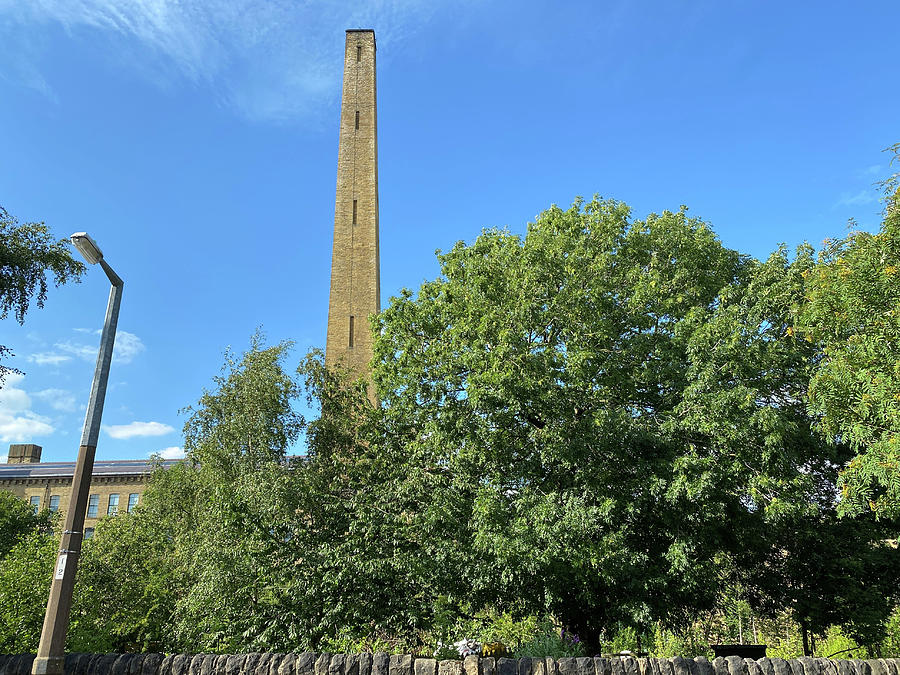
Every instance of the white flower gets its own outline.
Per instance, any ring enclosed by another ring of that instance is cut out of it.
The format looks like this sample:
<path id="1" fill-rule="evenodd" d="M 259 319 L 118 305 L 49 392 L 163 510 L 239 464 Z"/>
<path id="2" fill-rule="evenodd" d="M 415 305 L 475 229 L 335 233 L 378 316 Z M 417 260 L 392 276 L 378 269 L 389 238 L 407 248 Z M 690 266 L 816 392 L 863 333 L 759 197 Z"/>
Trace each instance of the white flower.
<path id="1" fill-rule="evenodd" d="M 477 641 L 469 639 L 464 639 L 457 642 L 453 645 L 457 650 L 461 657 L 464 657 L 472 655 L 478 655 L 481 649 L 481 645 Z"/>

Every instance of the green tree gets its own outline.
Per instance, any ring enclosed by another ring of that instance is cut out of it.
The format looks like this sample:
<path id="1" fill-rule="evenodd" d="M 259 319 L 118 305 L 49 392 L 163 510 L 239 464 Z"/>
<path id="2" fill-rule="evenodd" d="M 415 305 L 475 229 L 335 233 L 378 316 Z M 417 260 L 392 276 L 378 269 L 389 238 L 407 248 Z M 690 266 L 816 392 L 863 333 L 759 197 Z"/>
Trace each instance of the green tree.
<path id="1" fill-rule="evenodd" d="M 21 223 L 0 206 L 0 320 L 5 319 L 11 311 L 19 325 L 23 323 L 32 300 L 41 308 L 46 298 L 48 287 L 47 273 L 51 275 L 56 286 L 73 280 L 78 282 L 85 266 L 71 256 L 69 239 L 55 240 L 44 223 Z M 0 364 L 0 387 L 6 374 L 14 369 Z M 0 358 L 11 356 L 11 350 L 0 344 Z"/>
<path id="2" fill-rule="evenodd" d="M 801 628 L 804 653 L 812 656 L 811 634 L 825 635 L 831 626 L 841 626 L 846 634 L 858 644 L 872 646 L 876 652 L 885 638 L 887 620 L 900 601 L 900 551 L 886 540 L 887 531 L 883 523 L 876 522 L 873 517 L 839 518 L 834 508 L 823 511 L 820 515 L 786 519 L 773 526 L 768 545 L 754 552 L 762 559 L 749 570 L 746 580 L 752 604 L 772 618 L 785 609 Z"/>
<path id="3" fill-rule="evenodd" d="M 176 467 L 169 470 L 157 469 L 140 505 L 130 513 L 121 513 L 101 520 L 96 527 L 94 537 L 86 541 L 79 567 L 68 645 L 73 651 L 92 652 L 152 652 L 171 651 L 177 647 L 171 635 L 172 618 L 178 594 L 185 591 L 185 581 L 173 545 L 171 523 L 180 506 L 177 502 L 167 502 L 168 512 L 162 514 L 158 497 L 163 491 L 160 484 L 177 482 L 183 469 Z M 177 493 L 169 492 L 168 497 L 176 497 Z"/>
<path id="4" fill-rule="evenodd" d="M 236 652 L 272 647 L 290 637 L 279 632 L 290 621 L 287 592 L 295 562 L 285 544 L 290 532 L 286 524 L 298 516 L 284 511 L 286 486 L 291 474 L 284 454 L 300 433 L 302 418 L 291 409 L 297 390 L 292 378 L 280 367 L 289 345 L 265 348 L 257 335 L 250 350 L 239 359 L 228 353 L 222 374 L 214 378 L 214 389 L 203 394 L 195 407 L 190 408 L 184 429 L 187 460 L 172 468 L 157 471 L 135 512 L 104 521 L 98 527 L 79 572 L 79 582 L 90 588 L 97 605 L 85 614 L 95 633 L 114 649 L 159 649 Z"/>
<path id="5" fill-rule="evenodd" d="M 49 533 L 33 530 L 20 540 L 0 562 L 0 654 L 35 653 L 39 642 L 52 574 L 58 550 L 58 538 Z"/>
<path id="6" fill-rule="evenodd" d="M 827 242 L 816 267 L 807 277 L 808 301 L 798 319 L 798 328 L 806 338 L 821 346 L 822 361 L 811 383 L 809 400 L 812 410 L 820 416 L 820 426 L 823 432 L 850 444 L 858 454 L 845 468 L 842 478 L 842 513 L 853 514 L 871 510 L 881 517 L 900 517 L 900 192 L 896 175 L 884 182 L 886 206 L 880 229 L 876 234 L 857 231 L 840 240 Z M 900 156 L 900 143 L 890 148 L 896 161 Z"/>
<path id="7" fill-rule="evenodd" d="M 811 537 L 834 510 L 837 470 L 850 456 L 847 444 L 822 442 L 806 407 L 807 389 L 819 357 L 816 346 L 792 334 L 795 315 L 804 299 L 804 275 L 816 265 L 812 250 L 803 246 L 792 260 L 782 248 L 762 263 L 723 247 L 706 224 L 681 210 L 634 221 L 623 203 L 596 200 L 542 213 L 523 239 L 497 230 L 486 231 L 470 246 L 459 244 L 440 258 L 442 277 L 394 300 L 376 321 L 375 378 L 383 404 L 366 447 L 389 459 L 396 477 L 385 470 L 365 482 L 369 492 L 381 491 L 395 521 L 411 524 L 399 539 L 417 544 L 425 561 L 419 567 L 432 608 L 447 599 L 463 613 L 486 605 L 524 614 L 550 612 L 594 646 L 603 628 L 624 623 L 645 632 L 654 624 L 678 627 L 715 602 L 720 585 L 765 569 L 766 561 L 754 552 L 787 549 L 778 536 L 799 529 Z M 817 620 L 869 626 L 890 607 L 892 600 L 867 609 L 834 591 L 836 610 L 814 616 Z M 853 565 L 863 570 L 876 537 L 871 528 L 842 529 Z M 769 583 L 796 582 L 800 569 L 770 570 Z"/>
<path id="8" fill-rule="evenodd" d="M 779 508 L 806 501 L 815 481 L 804 473 L 804 461 L 816 455 L 801 402 L 781 407 L 776 399 L 792 395 L 776 373 L 750 371 L 766 359 L 774 366 L 804 368 L 806 354 L 774 338 L 757 360 L 743 367 L 740 347 L 732 340 L 733 353 L 716 355 L 733 371 L 716 378 L 707 345 L 735 331 L 748 286 L 765 286 L 769 268 L 722 246 L 708 226 L 681 210 L 632 221 L 627 205 L 596 199 L 564 210 L 554 207 L 540 215 L 523 239 L 498 230 L 485 231 L 471 247 L 460 244 L 439 257 L 443 277 L 423 285 L 416 298 L 407 290 L 378 317 L 375 374 L 392 442 L 401 443 L 405 475 L 428 484 L 407 516 L 421 531 L 437 533 L 439 556 L 456 565 L 432 587 L 457 598 L 554 613 L 585 638 L 596 640 L 602 627 L 620 622 L 645 627 L 657 618 L 673 624 L 714 601 L 719 555 L 740 550 L 744 536 L 758 536 L 765 518 Z M 736 402 L 742 406 L 719 425 L 710 416 Z M 789 383 L 802 395 L 802 376 Z M 724 316 L 713 329 L 707 326 L 718 314 Z M 449 578 L 462 568 L 464 580 Z"/>
<path id="9" fill-rule="evenodd" d="M 814 430 L 816 420 L 807 412 L 807 391 L 821 359 L 817 346 L 799 336 L 793 325 L 804 304 L 805 281 L 817 267 L 811 247 L 801 246 L 792 261 L 782 246 L 765 263 L 752 265 L 748 283 L 723 293 L 719 305 L 695 317 L 699 323 L 690 340 L 691 380 L 673 427 L 700 436 L 709 454 L 691 459 L 719 474 L 716 480 L 736 480 L 746 491 L 745 502 L 754 527 L 739 528 L 742 549 L 723 565 L 723 586 L 738 580 L 756 609 L 772 617 L 785 608 L 803 629 L 804 649 L 810 654 L 808 632 L 823 634 L 830 625 L 839 625 L 868 645 L 883 640 L 882 626 L 898 598 L 895 590 L 900 579 L 900 552 L 882 543 L 892 532 L 864 517 L 836 521 L 838 472 L 854 453 L 846 443 L 824 441 Z"/>
<path id="10" fill-rule="evenodd" d="M 0 491 L 0 561 L 4 558 L 16 544 L 28 535 L 37 531 L 46 532 L 50 530 L 52 523 L 51 513 L 46 509 L 36 514 L 27 502 L 6 491 Z"/>
<path id="11" fill-rule="evenodd" d="M 411 463 L 408 425 L 371 404 L 364 381 L 348 384 L 346 371 L 326 368 L 321 353 L 310 353 L 299 368 L 311 403 L 321 406 L 321 415 L 307 426 L 308 456 L 296 474 L 289 497 L 292 511 L 298 514 L 290 543 L 299 561 L 291 595 L 296 603 L 296 615 L 311 648 L 319 648 L 338 633 L 357 641 L 385 640 L 408 650 L 419 649 L 424 632 L 449 628 L 460 616 L 446 600 L 447 593 L 458 590 L 457 597 L 464 597 L 469 560 L 446 545 L 465 529 L 466 514 L 455 511 L 459 501 L 439 501 L 449 511 L 439 514 L 433 491 L 444 479 L 439 468 Z"/>

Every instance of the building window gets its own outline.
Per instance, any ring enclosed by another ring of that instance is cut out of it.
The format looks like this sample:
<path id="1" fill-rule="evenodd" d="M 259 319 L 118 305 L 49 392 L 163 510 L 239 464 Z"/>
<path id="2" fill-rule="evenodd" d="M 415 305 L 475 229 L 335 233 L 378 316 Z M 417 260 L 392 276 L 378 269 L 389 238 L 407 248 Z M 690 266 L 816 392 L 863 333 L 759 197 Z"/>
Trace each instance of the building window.
<path id="1" fill-rule="evenodd" d="M 30 504 L 33 510 L 34 514 L 38 513 L 40 505 L 40 496 L 35 495 L 30 497 Z"/>
<path id="2" fill-rule="evenodd" d="M 84 535 L 84 539 L 89 539 L 93 537 L 94 535 L 94 528 L 85 528 Z"/>
<path id="3" fill-rule="evenodd" d="M 138 503 L 139 497 L 139 493 L 130 493 L 129 496 L 127 510 L 130 513 Z"/>
<path id="4" fill-rule="evenodd" d="M 99 498 L 99 494 L 90 494 L 89 497 L 87 512 L 87 518 L 98 518 Z"/>
<path id="5" fill-rule="evenodd" d="M 356 59 L 357 62 L 360 62 L 361 60 L 362 47 L 361 46 L 357 46 Z"/>
<path id="6" fill-rule="evenodd" d="M 56 495 L 51 495 L 49 502 L 49 508 L 52 513 L 58 511 L 59 507 L 60 500 L 60 496 Z"/>
<path id="7" fill-rule="evenodd" d="M 108 506 L 107 515 L 115 515 L 118 511 L 119 498 L 119 494 L 114 493 L 109 495 L 109 499 Z"/>
<path id="8" fill-rule="evenodd" d="M 356 199 L 354 199 L 352 205 L 352 224 L 355 225 L 357 224 L 357 215 L 358 203 Z"/>
<path id="9" fill-rule="evenodd" d="M 359 131 L 360 112 L 357 110 L 355 114 L 355 129 Z"/>
<path id="10" fill-rule="evenodd" d="M 349 347 L 353 349 L 354 343 L 354 316 L 351 315 L 349 319 Z"/>

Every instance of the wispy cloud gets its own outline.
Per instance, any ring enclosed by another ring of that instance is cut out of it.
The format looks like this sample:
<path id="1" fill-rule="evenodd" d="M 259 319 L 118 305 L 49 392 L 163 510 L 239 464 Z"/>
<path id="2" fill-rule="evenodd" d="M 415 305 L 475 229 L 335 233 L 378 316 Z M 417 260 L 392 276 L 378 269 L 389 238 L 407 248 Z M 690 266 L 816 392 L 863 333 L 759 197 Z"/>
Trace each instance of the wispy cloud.
<path id="1" fill-rule="evenodd" d="M 104 425 L 103 428 L 110 437 L 117 439 L 127 439 L 135 437 L 148 437 L 165 435 L 174 431 L 174 428 L 169 425 L 157 422 L 142 422 L 136 421 L 129 424 L 123 425 Z"/>
<path id="2" fill-rule="evenodd" d="M 54 353 L 44 353 L 39 355 L 32 355 L 36 363 L 57 363 L 75 357 L 88 362 L 94 362 L 97 358 L 99 345 L 79 343 L 68 340 L 55 343 L 54 347 L 64 354 Z M 119 330 L 116 334 L 113 356 L 113 362 L 124 364 L 132 362 L 136 356 L 145 351 L 146 347 L 138 336 L 129 332 Z M 37 361 L 38 356 L 44 361 Z"/>
<path id="3" fill-rule="evenodd" d="M 73 356 L 88 362 L 96 360 L 98 352 L 98 347 L 94 346 L 74 343 L 70 341 L 63 341 L 55 343 L 54 348 L 66 353 L 62 355 L 69 359 Z M 50 357 L 53 355 L 46 355 Z"/>
<path id="4" fill-rule="evenodd" d="M 31 400 L 27 393 L 19 386 L 24 380 L 24 376 L 19 374 L 8 374 L 4 386 L 0 391 L 0 441 L 5 443 L 26 442 L 37 436 L 52 434 L 55 430 L 48 418 L 38 415 L 31 410 Z"/>
<path id="5" fill-rule="evenodd" d="M 73 393 L 62 389 L 51 388 L 33 393 L 35 397 L 49 404 L 55 410 L 63 412 L 74 412 L 77 408 L 75 397 Z"/>
<path id="6" fill-rule="evenodd" d="M 118 61 L 146 74 L 153 71 L 211 87 L 222 100 L 250 119 L 281 120 L 303 116 L 339 94 L 343 29 L 350 27 L 375 27 L 381 43 L 401 41 L 408 33 L 424 28 L 439 8 L 459 6 L 446 0 L 371 0 L 354 3 L 312 0 L 301 3 L 290 0 L 192 0 L 43 0 L 39 2 L 0 0 L 0 16 L 7 18 L 7 52 L 21 53 L 9 44 L 22 28 L 57 24 L 63 26 L 73 40 L 90 40 L 96 45 L 115 52 Z M 29 87 L 50 92 L 31 59 L 22 66 L 30 66 Z"/>
<path id="7" fill-rule="evenodd" d="M 841 198 L 834 204 L 835 208 L 845 206 L 859 206 L 877 203 L 879 199 L 878 195 L 873 188 L 861 190 L 855 194 L 847 193 L 842 194 Z"/>
<path id="8" fill-rule="evenodd" d="M 863 169 L 859 172 L 861 176 L 866 177 L 875 178 L 881 176 L 884 170 L 881 165 L 876 164 L 870 166 Z"/>
<path id="9" fill-rule="evenodd" d="M 28 356 L 27 360 L 38 365 L 58 365 L 61 363 L 71 360 L 71 356 L 63 354 L 48 352 L 40 352 Z"/>

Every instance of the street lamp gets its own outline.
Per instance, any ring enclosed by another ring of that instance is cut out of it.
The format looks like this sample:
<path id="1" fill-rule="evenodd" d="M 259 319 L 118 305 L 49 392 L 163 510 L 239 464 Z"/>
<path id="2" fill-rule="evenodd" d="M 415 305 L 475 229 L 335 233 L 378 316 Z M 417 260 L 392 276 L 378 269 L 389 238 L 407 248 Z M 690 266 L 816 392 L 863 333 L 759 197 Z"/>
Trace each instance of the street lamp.
<path id="1" fill-rule="evenodd" d="M 38 652 L 32 668 L 33 675 L 63 675 L 64 654 L 75 576 L 83 539 L 83 528 L 93 466 L 115 337 L 123 286 L 123 281 L 105 261 L 101 250 L 87 233 L 81 232 L 71 235 L 72 242 L 89 264 L 100 264 L 112 284 L 82 436 L 72 484 L 72 490 L 51 586 Z"/>

